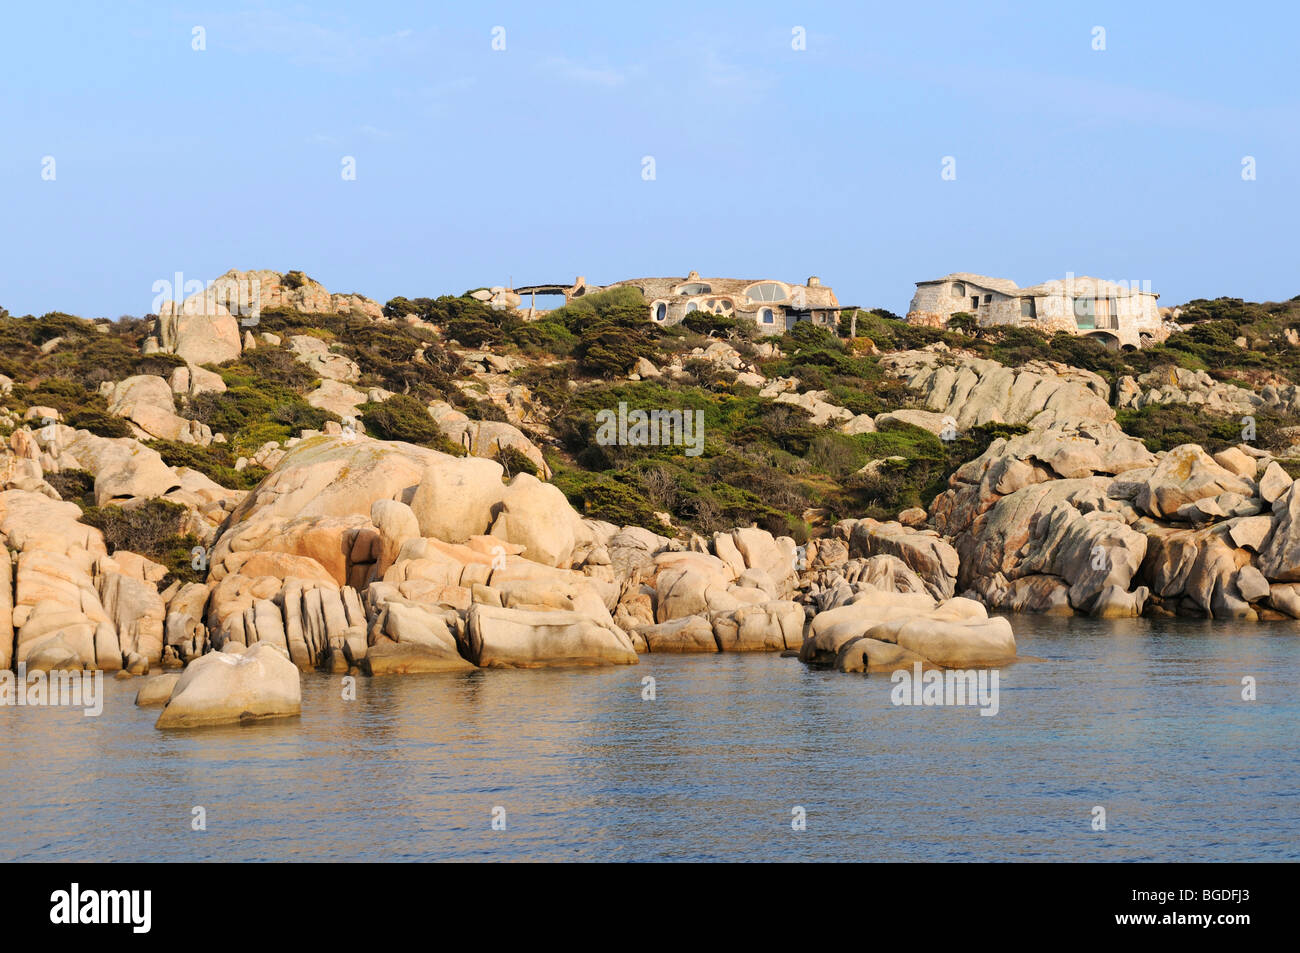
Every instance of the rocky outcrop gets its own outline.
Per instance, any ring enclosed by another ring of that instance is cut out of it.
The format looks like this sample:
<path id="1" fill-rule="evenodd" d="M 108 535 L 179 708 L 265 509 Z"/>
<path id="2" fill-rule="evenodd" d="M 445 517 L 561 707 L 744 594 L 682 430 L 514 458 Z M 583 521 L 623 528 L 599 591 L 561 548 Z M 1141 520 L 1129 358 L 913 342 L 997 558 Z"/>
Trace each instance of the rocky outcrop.
<path id="1" fill-rule="evenodd" d="M 1169 517 L 1177 515 L 1183 506 L 1208 498 L 1220 498 L 1226 494 L 1234 494 L 1244 499 L 1255 495 L 1257 488 L 1254 482 L 1223 467 L 1196 445 L 1180 445 L 1167 452 L 1152 472 L 1143 482 L 1134 498 L 1134 506 L 1153 517 Z"/>
<path id="2" fill-rule="evenodd" d="M 522 668 L 565 665 L 636 664 L 637 657 L 631 641 L 626 634 L 612 624 L 604 625 L 581 613 L 562 610 L 532 611 L 475 604 L 469 610 L 464 647 L 464 655 L 477 666 L 488 668 L 499 667 Z"/>
<path id="3" fill-rule="evenodd" d="M 114 384 L 105 383 L 101 389 L 107 399 L 109 413 L 125 418 L 132 424 L 137 436 L 143 439 L 156 438 L 206 446 L 212 442 L 213 434 L 205 424 L 179 416 L 176 412 L 172 385 L 161 377 L 139 374 Z"/>
<path id="4" fill-rule="evenodd" d="M 186 300 L 179 308 L 165 301 L 159 310 L 158 335 L 163 349 L 185 359 L 187 363 L 194 365 L 218 364 L 237 359 L 242 352 L 239 320 L 220 304 L 207 304 L 200 295 Z"/>
<path id="5" fill-rule="evenodd" d="M 172 371 L 169 381 L 170 388 L 177 397 L 191 398 L 207 393 L 224 393 L 227 389 L 224 381 L 219 374 L 192 364 L 177 367 Z"/>
<path id="6" fill-rule="evenodd" d="M 315 375 L 325 380 L 348 383 L 359 381 L 361 374 L 360 367 L 352 360 L 344 355 L 332 352 L 328 343 L 320 338 L 309 335 L 293 335 L 288 340 L 290 350 L 300 362 L 307 366 Z"/>
<path id="7" fill-rule="evenodd" d="M 360 415 L 360 406 L 368 401 L 369 395 L 341 381 L 324 379 L 316 389 L 306 395 L 305 400 L 310 405 L 333 413 L 345 421 L 356 421 Z"/>
<path id="8" fill-rule="evenodd" d="M 807 663 L 835 667 L 842 671 L 888 670 L 894 667 L 910 667 L 915 660 L 941 667 L 964 668 L 1000 665 L 1015 659 L 1016 647 L 1010 624 L 1003 618 L 989 618 L 982 604 L 962 597 L 938 601 L 923 593 L 900 594 L 877 590 L 864 590 L 843 605 L 819 613 L 813 619 L 799 657 Z M 888 650 L 873 643 L 897 646 L 897 650 Z"/>
<path id="9" fill-rule="evenodd" d="M 430 460 L 421 475 L 409 502 L 421 535 L 435 537 L 451 543 L 462 543 L 472 537 L 486 534 L 492 526 L 493 515 L 506 493 L 502 483 L 503 469 L 498 462 L 476 458 L 462 459 L 440 456 Z"/>
<path id="10" fill-rule="evenodd" d="M 321 436 L 304 440 L 291 448 L 272 473 L 247 495 L 231 515 L 227 530 L 255 518 L 279 517 L 290 519 L 323 516 L 368 516 L 373 503 L 383 498 L 409 502 L 428 464 L 448 459 L 445 454 L 410 444 L 374 440 L 358 436 Z"/>
<path id="11" fill-rule="evenodd" d="M 429 412 L 442 431 L 454 444 L 464 447 L 467 453 L 475 457 L 496 458 L 507 448 L 514 448 L 534 465 L 543 478 L 550 477 L 550 470 L 540 449 L 516 427 L 509 423 L 498 421 L 473 420 L 444 402 L 436 401 L 429 406 Z"/>
<path id="12" fill-rule="evenodd" d="M 9 669 L 13 663 L 14 638 L 13 619 L 13 572 L 12 559 L 8 547 L 0 544 L 0 670 Z"/>
<path id="13" fill-rule="evenodd" d="M 1192 406 L 1212 416 L 1234 416 L 1252 414 L 1261 409 L 1292 413 L 1300 409 L 1300 389 L 1293 385 L 1278 387 L 1274 385 L 1265 386 L 1260 393 L 1231 384 L 1216 381 L 1204 370 L 1197 371 L 1166 365 L 1138 376 L 1120 378 L 1117 389 L 1117 406 L 1126 409 L 1140 409 L 1150 405 L 1171 404 Z"/>
<path id="14" fill-rule="evenodd" d="M 950 598 L 954 593 L 960 563 L 957 551 L 936 532 L 911 528 L 896 522 L 883 523 L 870 519 L 863 519 L 853 523 L 848 532 L 849 554 L 867 557 L 882 555 L 893 556 L 914 572 L 936 598 Z"/>
<path id="15" fill-rule="evenodd" d="M 522 473 L 515 476 L 506 487 L 496 508 L 497 514 L 490 531 L 492 536 L 523 547 L 522 554 L 528 559 L 548 566 L 565 567 L 570 565 L 582 531 L 581 521 L 559 489 L 528 474 Z"/>
<path id="16" fill-rule="evenodd" d="M 1109 388 L 1100 376 L 1065 365 L 1037 362 L 1013 369 L 997 362 L 958 354 L 937 346 L 931 350 L 897 352 L 881 358 L 881 366 L 918 393 L 926 409 L 954 418 L 958 429 L 989 423 L 1025 424 L 1036 429 L 1070 423 L 1096 423 L 1115 419 L 1108 402 Z"/>
<path id="17" fill-rule="evenodd" d="M 135 705 L 139 707 L 165 706 L 181 676 L 180 673 L 168 673 L 147 678 L 138 691 L 135 700 Z"/>
<path id="18" fill-rule="evenodd" d="M 209 653 L 191 663 L 177 681 L 156 723 L 158 729 L 194 728 L 233 723 L 245 723 L 299 715 L 301 711 L 301 688 L 298 670 L 282 650 L 270 644 L 260 643 L 239 654 L 222 652 Z"/>

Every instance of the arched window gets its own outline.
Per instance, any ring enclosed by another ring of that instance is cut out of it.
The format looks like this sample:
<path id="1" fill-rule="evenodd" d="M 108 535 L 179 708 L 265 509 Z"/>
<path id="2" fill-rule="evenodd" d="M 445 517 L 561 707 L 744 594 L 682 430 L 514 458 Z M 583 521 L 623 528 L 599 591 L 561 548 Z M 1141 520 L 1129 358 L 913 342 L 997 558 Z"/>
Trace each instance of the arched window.
<path id="1" fill-rule="evenodd" d="M 694 295 L 711 293 L 711 288 L 708 284 L 700 282 L 695 282 L 686 284 L 678 288 L 676 293 L 682 295 Z"/>
<path id="2" fill-rule="evenodd" d="M 656 305 L 654 313 L 654 317 L 657 322 L 663 322 L 666 318 L 666 303 L 661 302 Z"/>
<path id="3" fill-rule="evenodd" d="M 962 282 L 958 282 L 953 285 L 953 296 L 960 298 L 964 298 L 966 294 L 966 286 Z"/>
<path id="4" fill-rule="evenodd" d="M 764 324 L 774 324 L 774 311 L 770 308 L 762 308 L 760 311 L 760 321 Z"/>
<path id="5" fill-rule="evenodd" d="M 772 302 L 781 301 L 786 298 L 786 293 L 783 287 L 775 282 L 764 282 L 755 285 L 748 289 L 747 296 L 751 302 Z"/>
<path id="6" fill-rule="evenodd" d="M 699 306 L 697 302 L 692 301 L 687 304 L 685 311 L 688 313 L 694 312 L 699 310 Z"/>

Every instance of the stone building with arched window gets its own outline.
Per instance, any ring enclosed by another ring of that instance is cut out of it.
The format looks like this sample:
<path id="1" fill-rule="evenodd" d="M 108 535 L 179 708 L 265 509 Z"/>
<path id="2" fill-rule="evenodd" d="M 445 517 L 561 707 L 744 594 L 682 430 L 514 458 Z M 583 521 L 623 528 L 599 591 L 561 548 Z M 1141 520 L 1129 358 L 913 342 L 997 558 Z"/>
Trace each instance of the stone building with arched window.
<path id="1" fill-rule="evenodd" d="M 618 287 L 636 287 L 647 301 L 649 320 L 666 325 L 676 324 L 693 312 L 699 311 L 753 321 L 761 333 L 780 335 L 800 321 L 808 321 L 836 330 L 842 309 L 833 291 L 814 275 L 803 284 L 793 284 L 773 279 L 704 278 L 692 270 L 686 277 L 644 278 L 627 279 L 604 286 L 587 285 L 581 277 L 570 287 L 562 289 L 566 303 L 583 295 Z M 560 286 L 536 286 L 515 290 L 524 295 L 535 290 L 560 291 Z"/>
<path id="2" fill-rule="evenodd" d="M 980 327 L 1011 325 L 1036 328 L 1049 336 L 1059 331 L 1096 337 L 1111 346 L 1138 347 L 1163 340 L 1167 336 L 1157 304 L 1158 295 L 1150 290 L 1149 283 L 1135 281 L 1115 282 L 1067 273 L 1067 277 L 1020 289 L 1012 280 L 967 273 L 952 273 L 940 279 L 918 282 L 906 318 L 909 323 L 944 328 L 955 314 L 968 313 Z"/>

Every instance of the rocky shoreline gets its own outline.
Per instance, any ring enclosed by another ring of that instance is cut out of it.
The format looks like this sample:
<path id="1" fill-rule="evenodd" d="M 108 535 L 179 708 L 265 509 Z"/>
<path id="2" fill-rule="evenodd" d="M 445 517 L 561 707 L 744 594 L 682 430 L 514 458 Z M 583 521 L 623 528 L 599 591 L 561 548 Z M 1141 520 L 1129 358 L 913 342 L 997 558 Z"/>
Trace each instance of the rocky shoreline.
<path id="1" fill-rule="evenodd" d="M 1011 368 L 939 345 L 885 355 L 880 364 L 908 388 L 916 403 L 877 414 L 853 413 L 789 377 L 767 381 L 728 344 L 716 342 L 698 356 L 750 377 L 764 399 L 797 407 L 818 425 L 852 435 L 906 425 L 939 434 L 989 424 L 1011 424 L 1023 432 L 997 439 L 955 471 L 927 509 L 912 506 L 893 520 L 843 519 L 803 543 L 750 525 L 704 535 L 584 518 L 555 484 L 489 457 L 508 445 L 548 477 L 542 452 L 513 423 L 471 420 L 440 400 L 426 407 L 437 427 L 460 437 L 467 456 L 362 434 L 350 417 L 266 446 L 241 464 L 266 471 L 251 489 L 230 489 L 191 467 L 167 465 L 148 438 L 206 447 L 226 437 L 178 413 L 175 401 L 226 388 L 221 376 L 200 366 L 259 347 L 281 348 L 279 335 L 240 335 L 233 316 L 166 312 L 144 350 L 176 356 L 171 378 L 142 374 L 100 385 L 111 414 L 129 423 L 133 437 L 108 437 L 66 424 L 57 409 L 33 404 L 12 425 L 0 467 L 0 665 L 34 671 L 172 672 L 145 684 L 139 704 L 163 706 L 158 727 L 186 727 L 297 714 L 300 670 L 364 676 L 574 665 L 631 665 L 646 653 L 782 652 L 845 672 L 997 666 L 1017 657 L 1011 623 L 989 610 L 1122 617 L 1156 613 L 1245 621 L 1300 617 L 1300 491 L 1282 463 L 1247 441 L 1211 455 L 1192 443 L 1154 454 L 1118 426 L 1105 380 L 1089 371 L 1041 360 Z M 94 505 L 129 507 L 160 500 L 183 508 L 201 581 L 172 579 L 166 566 L 107 541 L 49 481 L 69 472 L 89 474 Z M 319 378 L 316 396 L 347 414 L 362 400 L 356 364 L 309 335 L 296 335 L 287 352 Z M 1121 401 L 1195 403 L 1200 378 L 1174 375 L 1162 392 L 1155 376 L 1121 384 Z M 503 382 L 512 360 L 484 354 L 477 370 L 490 394 L 519 419 L 520 393 Z M 355 296 L 327 296 L 295 306 L 357 309 L 366 320 L 383 321 L 378 305 Z M 686 374 L 680 361 L 661 370 L 641 359 L 633 380 Z M 1238 409 L 1252 404 L 1221 387 L 1206 398 Z M 314 283 L 281 295 L 316 295 L 325 293 Z M 885 473 L 889 460 L 862 468 Z"/>

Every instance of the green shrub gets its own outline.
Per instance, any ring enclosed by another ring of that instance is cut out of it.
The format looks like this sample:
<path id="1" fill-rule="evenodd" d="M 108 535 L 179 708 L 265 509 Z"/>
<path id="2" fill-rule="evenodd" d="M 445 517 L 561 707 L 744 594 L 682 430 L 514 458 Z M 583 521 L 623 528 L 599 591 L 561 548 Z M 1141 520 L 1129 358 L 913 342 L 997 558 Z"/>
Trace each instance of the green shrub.
<path id="1" fill-rule="evenodd" d="M 85 508 L 82 521 L 102 531 L 110 555 L 121 549 L 144 556 L 169 568 L 170 576 L 162 581 L 165 586 L 173 578 L 185 581 L 200 581 L 202 574 L 192 568 L 192 550 L 201 544 L 197 536 L 181 533 L 188 519 L 188 510 L 180 504 L 162 500 L 151 500 L 125 507 L 112 505 Z"/>
<path id="2" fill-rule="evenodd" d="M 564 307 L 549 313 L 547 320 L 562 322 L 569 332 L 578 339 L 573 351 L 577 361 L 577 369 L 582 373 L 601 378 L 625 376 L 641 357 L 656 361 L 658 357 L 656 342 L 660 337 L 659 327 L 649 320 L 648 309 L 643 297 L 636 288 L 620 287 L 591 294 L 571 301 Z"/>
<path id="3" fill-rule="evenodd" d="M 543 352 L 560 356 L 567 356 L 572 353 L 577 343 L 578 339 L 563 322 L 552 317 L 525 323 L 513 332 L 512 339 L 514 343 L 527 353 Z"/>
<path id="4" fill-rule="evenodd" d="M 516 446 L 499 446 L 493 458 L 503 466 L 504 475 L 507 479 L 519 473 L 527 473 L 531 475 L 540 477 L 541 473 L 535 462 Z"/>
<path id="5" fill-rule="evenodd" d="M 212 444 L 207 447 L 167 440 L 149 440 L 146 445 L 157 451 L 168 466 L 189 468 L 204 474 L 222 486 L 231 489 L 253 489 L 269 473 L 265 468 L 251 465 L 242 470 L 235 470 L 236 461 L 230 449 L 220 444 Z"/>
<path id="6" fill-rule="evenodd" d="M 66 420 L 67 425 L 76 429 L 85 430 L 102 437 L 113 438 L 132 437 L 135 433 L 124 418 L 98 411 L 86 410 L 72 413 Z"/>
<path id="7" fill-rule="evenodd" d="M 63 500 L 77 503 L 84 508 L 93 505 L 94 476 L 85 470 L 69 468 L 61 471 L 45 474 L 45 481 L 55 489 Z"/>
<path id="8" fill-rule="evenodd" d="M 426 406 L 419 400 L 408 395 L 397 394 L 380 403 L 369 402 L 360 406 L 362 420 L 368 434 L 379 439 L 401 441 L 429 447 L 446 453 L 464 456 L 464 448 L 448 439 L 431 416 Z"/>
<path id="9" fill-rule="evenodd" d="M 1184 444 L 1195 442 L 1211 454 L 1243 442 L 1241 416 L 1225 417 L 1208 415 L 1202 409 L 1184 404 L 1150 404 L 1139 410 L 1121 410 L 1117 412 L 1117 421 L 1126 433 L 1138 438 L 1154 453 Z M 1264 411 L 1253 413 L 1256 423 L 1255 445 L 1273 452 L 1285 451 L 1293 441 L 1284 432 L 1285 428 L 1300 425 L 1300 419 Z"/>
<path id="10" fill-rule="evenodd" d="M 571 504 L 588 518 L 607 521 L 620 526 L 636 525 L 660 532 L 665 528 L 654 515 L 654 510 L 640 491 L 611 475 L 590 473 L 574 470 L 560 470 L 553 475 L 553 481 L 567 496 Z"/>

